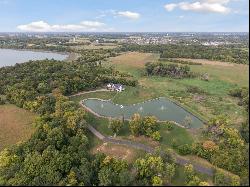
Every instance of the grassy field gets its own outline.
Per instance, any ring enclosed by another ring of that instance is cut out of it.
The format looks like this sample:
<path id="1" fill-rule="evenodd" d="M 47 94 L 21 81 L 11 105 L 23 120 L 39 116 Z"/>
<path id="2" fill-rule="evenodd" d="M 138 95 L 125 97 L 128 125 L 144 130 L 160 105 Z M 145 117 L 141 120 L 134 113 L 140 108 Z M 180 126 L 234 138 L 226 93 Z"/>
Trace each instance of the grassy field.
<path id="1" fill-rule="evenodd" d="M 18 142 L 27 140 L 31 135 L 34 131 L 36 129 L 32 126 L 32 122 L 33 122 L 36 116 L 36 115 L 23 109 L 21 109 L 13 105 L 5 104 L 7 105 L 0 105 L 0 135 L 0 151 L 5 148 Z"/>
<path id="2" fill-rule="evenodd" d="M 148 77 L 143 75 L 144 64 L 149 61 L 154 62 L 158 61 L 160 55 L 156 54 L 140 53 L 135 52 L 131 53 L 126 53 L 114 58 L 111 58 L 108 65 L 112 65 L 121 71 L 128 72 L 137 78 L 139 82 L 139 86 L 135 88 L 127 88 L 125 92 L 117 94 L 114 99 L 114 102 L 119 103 L 135 103 L 161 96 L 161 97 L 165 96 L 179 103 L 185 108 L 196 115 L 205 120 L 208 120 L 217 115 L 224 114 L 228 116 L 232 123 L 238 126 L 245 120 L 246 114 L 243 108 L 238 105 L 238 100 L 229 96 L 228 91 L 236 87 L 248 86 L 249 80 L 249 66 L 238 64 L 228 64 L 204 60 L 200 60 L 203 65 L 190 65 L 192 71 L 203 74 L 208 72 L 210 80 L 208 81 L 204 81 L 199 78 L 189 79 L 174 79 L 156 76 Z M 194 85 L 205 93 L 191 93 L 187 92 L 187 88 Z M 170 62 L 162 62 L 166 64 Z"/>
<path id="3" fill-rule="evenodd" d="M 205 64 L 200 66 L 192 65 L 190 66 L 193 71 L 203 73 L 209 73 L 210 77 L 210 81 L 204 81 L 199 78 L 187 79 L 174 79 L 156 76 L 148 77 L 143 75 L 144 64 L 149 61 L 153 61 L 156 62 L 159 58 L 158 54 L 153 54 L 132 52 L 113 58 L 106 64 L 107 66 L 114 65 L 118 70 L 128 72 L 138 78 L 139 84 L 137 87 L 126 87 L 125 91 L 120 93 L 106 92 L 101 92 L 86 94 L 71 98 L 74 101 L 79 102 L 80 100 L 92 97 L 92 98 L 111 99 L 114 103 L 121 104 L 132 104 L 159 97 L 166 97 L 182 105 L 183 107 L 202 119 L 207 120 L 217 115 L 223 114 L 227 115 L 232 122 L 237 127 L 245 120 L 246 114 L 244 108 L 238 105 L 239 100 L 228 95 L 228 91 L 238 86 L 247 86 L 249 79 L 248 75 L 249 69 L 246 65 L 231 64 L 227 66 L 223 63 L 223 65 L 205 61 Z M 189 134 L 186 129 L 178 128 L 174 129 L 172 132 L 168 132 L 163 128 L 161 128 L 162 144 L 171 147 L 173 139 L 176 139 L 179 145 L 186 143 L 191 144 L 194 140 L 198 140 L 199 133 L 191 131 L 192 137 Z M 89 121 L 100 131 L 106 135 L 112 135 L 112 133 L 108 127 L 108 119 L 96 118 L 92 115 L 90 115 Z M 188 93 L 187 88 L 191 86 L 194 86 L 200 89 L 203 93 Z M 121 137 L 128 137 L 129 135 L 128 125 L 126 125 L 120 134 Z M 162 62 L 166 64 L 170 62 Z M 239 80 L 235 78 L 239 76 Z"/>

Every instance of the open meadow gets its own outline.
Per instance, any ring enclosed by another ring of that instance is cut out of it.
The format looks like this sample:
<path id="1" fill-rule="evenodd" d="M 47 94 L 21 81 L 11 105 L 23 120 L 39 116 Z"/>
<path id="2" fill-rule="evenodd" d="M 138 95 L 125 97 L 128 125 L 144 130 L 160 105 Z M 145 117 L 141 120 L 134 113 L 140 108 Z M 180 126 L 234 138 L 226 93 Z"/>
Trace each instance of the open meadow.
<path id="1" fill-rule="evenodd" d="M 247 87 L 249 80 L 249 66 L 240 64 L 230 64 L 223 62 L 216 62 L 205 60 L 198 60 L 196 59 L 193 61 L 202 63 L 202 65 L 189 65 L 192 71 L 201 74 L 207 73 L 209 76 L 209 81 L 200 80 L 200 77 L 187 79 L 174 79 L 165 77 L 153 76 L 149 77 L 144 75 L 144 64 L 147 62 L 157 62 L 159 58 L 158 54 L 132 52 L 113 58 L 111 58 L 107 66 L 111 65 L 117 68 L 118 70 L 129 73 L 136 77 L 140 84 L 134 88 L 128 88 L 123 92 L 116 95 L 113 101 L 120 104 L 125 103 L 134 103 L 153 98 L 164 96 L 174 100 L 193 113 L 199 116 L 203 119 L 208 120 L 216 115 L 224 114 L 227 115 L 233 124 L 238 125 L 242 123 L 245 119 L 246 115 L 244 108 L 238 105 L 239 100 L 228 95 L 229 90 L 239 87 Z M 188 91 L 190 87 L 195 87 L 198 91 L 197 93 Z M 161 63 L 172 63 L 167 61 Z"/>
<path id="2" fill-rule="evenodd" d="M 7 104 L 5 105 L 0 105 L 0 130 L 1 128 L 0 135 L 0 150 L 1 150 L 11 145 L 13 145 L 18 142 L 27 140 L 35 130 L 34 126 L 32 124 L 36 116 L 36 115 L 30 112 L 23 109 L 21 109 L 13 105 Z"/>

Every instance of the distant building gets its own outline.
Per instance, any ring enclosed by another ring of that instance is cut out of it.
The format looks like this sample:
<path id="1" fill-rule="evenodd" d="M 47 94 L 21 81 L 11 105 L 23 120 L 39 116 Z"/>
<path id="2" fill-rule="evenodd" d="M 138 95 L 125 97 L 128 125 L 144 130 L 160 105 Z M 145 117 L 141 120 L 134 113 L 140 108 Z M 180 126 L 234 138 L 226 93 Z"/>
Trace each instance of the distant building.
<path id="1" fill-rule="evenodd" d="M 116 84 L 110 83 L 107 85 L 107 89 L 113 91 L 121 92 L 125 90 L 124 86 L 121 84 Z"/>

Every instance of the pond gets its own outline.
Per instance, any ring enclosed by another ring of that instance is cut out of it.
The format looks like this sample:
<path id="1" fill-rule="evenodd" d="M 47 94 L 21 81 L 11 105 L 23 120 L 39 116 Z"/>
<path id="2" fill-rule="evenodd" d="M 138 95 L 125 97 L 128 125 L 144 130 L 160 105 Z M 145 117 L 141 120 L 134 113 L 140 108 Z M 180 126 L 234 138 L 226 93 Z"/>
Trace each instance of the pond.
<path id="1" fill-rule="evenodd" d="M 68 56 L 69 55 L 57 54 L 59 53 L 43 52 L 30 51 L 22 50 L 2 49 L 0 49 L 0 68 L 6 66 L 11 66 L 16 64 L 17 63 L 22 63 L 27 62 L 30 60 L 43 60 L 47 58 L 48 59 L 52 59 L 52 58 L 56 60 L 65 60 Z"/>
<path id="2" fill-rule="evenodd" d="M 128 105 L 121 105 L 115 104 L 111 101 L 104 100 L 98 99 L 87 99 L 82 101 L 83 105 L 94 114 L 104 117 L 119 118 L 124 116 L 124 119 L 131 119 L 134 113 L 138 113 L 142 116 L 155 116 L 160 121 L 173 121 L 184 127 L 196 128 L 200 128 L 204 125 L 203 121 L 198 118 L 173 102 L 165 98 L 159 98 L 151 100 L 145 102 L 136 104 Z M 188 121 L 190 125 L 186 125 Z"/>

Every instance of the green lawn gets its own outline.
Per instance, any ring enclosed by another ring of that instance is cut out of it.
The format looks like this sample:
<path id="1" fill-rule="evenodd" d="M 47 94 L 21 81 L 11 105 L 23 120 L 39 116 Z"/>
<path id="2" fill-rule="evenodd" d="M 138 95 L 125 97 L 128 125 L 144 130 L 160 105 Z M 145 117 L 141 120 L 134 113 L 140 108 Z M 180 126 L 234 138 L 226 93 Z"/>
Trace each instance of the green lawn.
<path id="1" fill-rule="evenodd" d="M 177 146 L 187 144 L 191 145 L 194 141 L 192 137 L 187 131 L 186 129 L 179 127 L 175 125 L 174 125 L 173 129 L 169 131 L 166 127 L 166 125 L 162 124 L 160 126 L 160 133 L 162 137 L 161 141 L 161 145 L 169 147 L 172 147 L 174 141 Z"/>
<path id="2" fill-rule="evenodd" d="M 168 148 L 172 148 L 173 140 L 177 146 L 185 144 L 190 144 L 190 145 L 194 142 L 193 138 L 187 130 L 178 126 L 174 125 L 172 130 L 168 131 L 165 124 L 163 123 L 159 123 L 160 129 L 160 131 L 162 138 L 160 142 L 161 145 Z M 113 135 L 112 131 L 108 128 L 109 123 L 109 119 L 95 117 L 93 114 L 88 113 L 87 122 L 91 124 L 95 128 L 103 134 L 107 136 L 111 136 Z M 124 124 L 123 128 L 121 130 L 118 135 L 121 138 L 126 138 L 130 136 L 131 134 L 129 130 L 129 125 L 127 121 Z M 151 145 L 153 141 L 152 139 L 148 138 L 147 137 L 145 141 L 144 138 L 142 143 L 143 143 Z M 134 140 L 137 141 L 137 139 Z"/>

